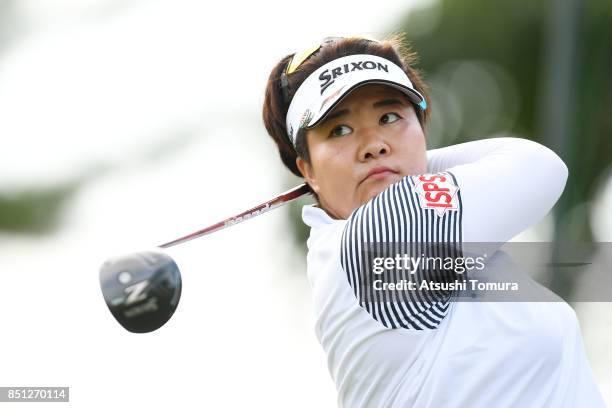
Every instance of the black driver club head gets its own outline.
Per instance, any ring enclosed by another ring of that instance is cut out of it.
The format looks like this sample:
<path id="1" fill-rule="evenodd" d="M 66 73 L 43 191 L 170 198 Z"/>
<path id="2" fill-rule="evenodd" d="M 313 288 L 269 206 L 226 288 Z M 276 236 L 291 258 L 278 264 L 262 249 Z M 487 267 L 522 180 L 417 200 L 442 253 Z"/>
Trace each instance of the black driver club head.
<path id="1" fill-rule="evenodd" d="M 153 331 L 159 328 L 167 322 L 176 310 L 180 299 L 182 284 L 179 268 L 171 257 L 162 252 L 146 251 L 110 258 L 102 265 L 100 271 L 100 285 L 106 303 L 109 309 L 118 322 L 128 331 L 136 333 L 144 333 Z"/>

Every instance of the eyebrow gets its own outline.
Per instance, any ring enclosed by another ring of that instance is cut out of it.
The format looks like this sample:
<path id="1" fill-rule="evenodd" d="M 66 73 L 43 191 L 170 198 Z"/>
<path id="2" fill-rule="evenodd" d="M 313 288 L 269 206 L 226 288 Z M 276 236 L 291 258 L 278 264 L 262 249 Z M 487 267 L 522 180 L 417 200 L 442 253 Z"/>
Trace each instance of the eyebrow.
<path id="1" fill-rule="evenodd" d="M 376 102 L 373 105 L 374 108 L 391 105 L 397 105 L 395 104 L 402 105 L 406 105 L 399 100 L 401 99 L 393 98 L 389 98 L 391 99 L 387 99 Z"/>
<path id="2" fill-rule="evenodd" d="M 405 104 L 400 101 L 402 100 L 395 98 L 390 98 L 375 102 L 372 106 L 375 108 L 392 105 L 400 105 L 404 106 Z M 351 112 L 349 109 L 342 109 L 328 115 L 320 124 L 322 125 L 331 120 L 345 115 Z"/>
<path id="3" fill-rule="evenodd" d="M 349 113 L 351 111 L 348 109 L 343 109 L 332 113 L 325 118 L 320 124 L 322 125 L 322 124 L 326 123 L 331 120 L 345 115 Z"/>

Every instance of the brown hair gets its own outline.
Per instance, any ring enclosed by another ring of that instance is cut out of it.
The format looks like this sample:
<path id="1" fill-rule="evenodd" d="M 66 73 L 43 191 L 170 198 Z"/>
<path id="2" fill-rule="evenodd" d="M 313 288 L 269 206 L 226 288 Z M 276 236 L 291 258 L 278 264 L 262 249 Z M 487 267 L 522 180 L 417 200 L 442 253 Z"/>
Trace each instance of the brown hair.
<path id="1" fill-rule="evenodd" d="M 281 159 L 287 168 L 298 177 L 303 177 L 296 164 L 297 156 L 301 157 L 310 165 L 310 160 L 306 132 L 300 131 L 297 135 L 295 149 L 290 139 L 286 127 L 286 117 L 291 100 L 299 87 L 308 76 L 321 66 L 340 57 L 357 54 L 366 54 L 373 55 L 388 59 L 402 68 L 408 76 L 416 90 L 420 92 L 427 100 L 427 105 L 430 106 L 428 94 L 418 71 L 412 67 L 417 58 L 416 54 L 410 50 L 401 36 L 397 35 L 381 41 L 373 41 L 357 37 L 341 38 L 325 44 L 317 51 L 304 61 L 294 73 L 287 75 L 288 88 L 285 96 L 281 84 L 281 75 L 286 68 L 293 55 L 288 55 L 281 59 L 272 70 L 267 83 L 263 108 L 263 120 L 268 133 L 277 145 Z M 423 130 L 430 114 L 430 108 L 424 111 L 415 106 L 417 116 Z"/>

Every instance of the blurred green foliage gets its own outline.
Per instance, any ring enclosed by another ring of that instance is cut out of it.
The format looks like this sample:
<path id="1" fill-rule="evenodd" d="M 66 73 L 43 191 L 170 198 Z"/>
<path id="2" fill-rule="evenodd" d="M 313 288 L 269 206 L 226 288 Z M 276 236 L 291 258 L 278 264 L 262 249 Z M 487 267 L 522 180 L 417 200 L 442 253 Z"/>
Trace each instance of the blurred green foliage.
<path id="1" fill-rule="evenodd" d="M 293 241 L 301 248 L 305 255 L 307 252 L 306 242 L 310 233 L 310 228 L 302 221 L 302 208 L 304 205 L 313 204 L 315 201 L 311 198 L 302 198 L 289 204 L 288 216 L 291 227 Z"/>
<path id="2" fill-rule="evenodd" d="M 551 19 L 561 1 L 501 0 L 441 0 L 428 7 L 411 13 L 401 25 L 406 37 L 420 57 L 419 66 L 425 73 L 425 79 L 434 89 L 437 80 L 445 93 L 452 89 L 444 79 L 444 74 L 466 62 L 479 63 L 492 72 L 493 79 L 500 80 L 495 71 L 505 73 L 497 85 L 501 91 L 511 88 L 509 94 L 500 92 L 507 99 L 500 104 L 502 110 L 497 113 L 502 116 L 516 104 L 516 113 L 511 121 L 497 121 L 498 126 L 480 127 L 481 133 L 475 135 L 473 124 L 481 119 L 482 111 L 493 98 L 478 101 L 479 89 L 486 85 L 486 78 L 462 76 L 471 80 L 452 95 L 463 114 L 462 121 L 448 119 L 449 111 L 444 109 L 444 100 L 436 100 L 434 91 L 433 116 L 442 115 L 441 124 L 452 123 L 461 125 L 450 134 L 437 140 L 439 145 L 463 142 L 489 136 L 497 132 L 508 132 L 540 142 L 556 150 L 564 159 L 571 171 L 565 193 L 557 208 L 557 236 L 568 236 L 573 240 L 591 240 L 587 211 L 579 214 L 584 219 L 564 222 L 563 218 L 574 208 L 593 199 L 601 176 L 612 163 L 612 40 L 612 3 L 608 0 L 566 0 L 575 3 L 574 13 L 571 17 L 576 27 L 563 27 L 576 40 L 573 53 L 570 82 L 565 84 L 570 89 L 569 111 L 572 118 L 551 118 L 567 124 L 567 138 L 552 134 L 546 134 L 544 101 L 549 102 L 546 98 L 548 78 L 544 78 L 568 67 L 553 67 L 547 70 L 547 57 L 564 45 L 549 39 Z M 469 111 L 469 105 L 486 105 L 479 111 Z M 437 131 L 445 134 L 450 130 L 440 127 Z M 564 225 L 575 226 L 570 230 L 563 230 Z"/>
<path id="3" fill-rule="evenodd" d="M 53 188 L 35 189 L 17 192 L 5 193 L 0 194 L 0 230 L 23 233 L 35 233 L 37 234 L 49 232 L 59 225 L 63 206 L 75 190 L 76 192 L 77 185 L 72 183 Z"/>

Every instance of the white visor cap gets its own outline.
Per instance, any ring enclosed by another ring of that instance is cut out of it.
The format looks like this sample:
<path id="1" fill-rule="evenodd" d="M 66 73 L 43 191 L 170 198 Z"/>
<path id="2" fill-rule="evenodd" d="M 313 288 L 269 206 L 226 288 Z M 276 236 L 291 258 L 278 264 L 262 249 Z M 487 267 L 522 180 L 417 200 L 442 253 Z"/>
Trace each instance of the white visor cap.
<path id="1" fill-rule="evenodd" d="M 299 129 L 308 129 L 315 126 L 336 106 L 351 92 L 361 86 L 374 83 L 391 86 L 401 91 L 415 104 L 423 110 L 427 108 L 426 100 L 415 88 L 402 68 L 389 60 L 374 55 L 362 54 L 355 54 L 336 59 L 322 66 L 312 73 L 299 87 L 290 104 L 286 119 L 287 131 L 294 147 Z"/>

